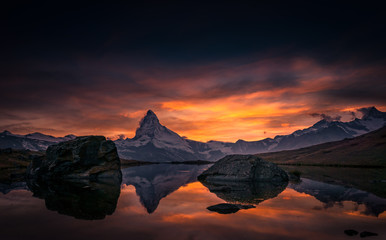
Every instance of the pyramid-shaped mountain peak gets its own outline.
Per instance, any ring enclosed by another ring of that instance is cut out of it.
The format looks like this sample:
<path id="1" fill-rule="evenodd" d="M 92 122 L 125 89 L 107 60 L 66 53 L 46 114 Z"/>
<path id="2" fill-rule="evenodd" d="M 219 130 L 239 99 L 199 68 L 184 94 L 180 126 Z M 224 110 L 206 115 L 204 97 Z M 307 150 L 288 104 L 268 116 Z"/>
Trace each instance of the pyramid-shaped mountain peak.
<path id="1" fill-rule="evenodd" d="M 142 125 L 155 125 L 160 124 L 159 121 L 158 117 L 156 115 L 152 110 L 148 110 L 147 113 L 141 121 L 140 123 L 140 127 L 142 127 Z"/>
<path id="2" fill-rule="evenodd" d="M 140 122 L 140 126 L 139 127 L 136 131 L 136 135 L 135 138 L 137 138 L 143 136 L 143 135 L 154 136 L 155 132 L 161 128 L 162 128 L 162 126 L 159 121 L 158 117 L 156 115 L 152 110 L 148 110 L 146 115 L 144 116 Z"/>
<path id="3" fill-rule="evenodd" d="M 151 110 L 149 109 L 147 112 L 146 116 L 153 116 L 157 117 L 155 113 Z"/>

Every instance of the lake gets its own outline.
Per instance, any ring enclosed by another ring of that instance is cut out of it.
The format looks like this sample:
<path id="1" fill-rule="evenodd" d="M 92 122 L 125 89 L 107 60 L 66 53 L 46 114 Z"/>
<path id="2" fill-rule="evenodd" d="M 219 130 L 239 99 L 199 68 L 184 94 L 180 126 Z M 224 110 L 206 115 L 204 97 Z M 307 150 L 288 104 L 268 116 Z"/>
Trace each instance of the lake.
<path id="1" fill-rule="evenodd" d="M 349 239 L 360 238 L 359 233 L 366 231 L 378 234 L 378 236 L 369 236 L 368 239 L 386 239 L 386 199 L 384 193 L 385 180 L 383 178 L 385 170 L 337 168 L 315 168 L 315 176 L 320 176 L 312 178 L 312 168 L 299 168 L 302 173 L 300 181 L 291 182 L 287 185 L 276 186 L 268 185 L 231 184 L 227 186 L 213 186 L 196 181 L 197 177 L 209 165 L 155 164 L 122 169 L 123 179 L 121 184 L 109 182 L 43 183 L 23 182 L 0 185 L 0 239 Z M 221 203 L 230 203 L 254 206 L 231 213 L 207 210 L 207 208 Z M 336 173 L 342 173 L 335 182 L 330 176 Z M 349 232 L 344 230 L 355 230 L 358 234 L 350 237 Z M 349 176 L 354 176 L 351 185 Z"/>

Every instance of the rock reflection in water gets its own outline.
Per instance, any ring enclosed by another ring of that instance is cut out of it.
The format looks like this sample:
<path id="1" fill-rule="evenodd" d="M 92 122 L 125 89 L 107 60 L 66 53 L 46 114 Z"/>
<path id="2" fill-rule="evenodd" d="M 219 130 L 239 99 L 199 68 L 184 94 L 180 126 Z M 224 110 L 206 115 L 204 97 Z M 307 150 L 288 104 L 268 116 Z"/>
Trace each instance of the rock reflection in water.
<path id="1" fill-rule="evenodd" d="M 268 199 L 274 198 L 284 191 L 288 183 L 288 182 L 271 183 L 269 182 L 207 182 L 203 181 L 202 184 L 207 187 L 210 191 L 214 193 L 220 198 L 226 201 L 231 203 L 254 204 L 256 205 Z"/>
<path id="2" fill-rule="evenodd" d="M 104 219 L 106 215 L 111 215 L 114 213 L 120 193 L 120 182 L 112 181 L 94 181 L 86 180 L 38 182 L 34 180 L 29 180 L 27 183 L 29 189 L 33 192 L 33 196 L 38 198 L 45 199 L 46 208 L 52 211 L 56 211 L 61 214 L 65 215 L 72 216 L 78 219 L 95 220 L 100 219 Z"/>

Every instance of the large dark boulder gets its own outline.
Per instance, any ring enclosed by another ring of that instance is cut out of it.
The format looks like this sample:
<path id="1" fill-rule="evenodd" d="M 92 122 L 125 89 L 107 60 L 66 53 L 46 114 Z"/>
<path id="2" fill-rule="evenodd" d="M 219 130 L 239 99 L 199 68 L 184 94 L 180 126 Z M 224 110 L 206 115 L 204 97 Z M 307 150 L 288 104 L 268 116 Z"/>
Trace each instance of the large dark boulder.
<path id="1" fill-rule="evenodd" d="M 96 179 L 113 178 L 120 181 L 122 176 L 120 168 L 120 162 L 114 142 L 107 140 L 102 136 L 85 136 L 51 146 L 47 149 L 45 158 L 37 158 L 32 160 L 27 170 L 27 177 L 37 179 Z"/>
<path id="2" fill-rule="evenodd" d="M 288 182 L 288 176 L 286 172 L 280 168 L 275 164 L 264 160 L 254 155 L 229 155 L 217 161 L 212 167 L 202 173 L 198 178 L 200 181 L 213 182 L 222 182 L 226 181 L 235 182 Z"/>

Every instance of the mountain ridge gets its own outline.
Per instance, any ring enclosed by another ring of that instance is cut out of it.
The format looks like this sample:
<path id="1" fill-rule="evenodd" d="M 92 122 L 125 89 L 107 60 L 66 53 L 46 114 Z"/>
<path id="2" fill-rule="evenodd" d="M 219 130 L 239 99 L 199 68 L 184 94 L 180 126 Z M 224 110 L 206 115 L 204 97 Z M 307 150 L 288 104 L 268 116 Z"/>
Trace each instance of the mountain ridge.
<path id="1" fill-rule="evenodd" d="M 378 111 L 375 107 L 362 108 L 363 115 L 361 119 L 357 118 L 350 122 L 330 121 L 323 119 L 308 128 L 295 131 L 291 134 L 278 136 L 257 141 L 245 141 L 240 139 L 234 143 L 217 141 L 212 140 L 207 142 L 201 142 L 184 138 L 161 124 L 153 111 L 149 110 L 142 120 L 134 138 L 120 139 L 115 141 L 119 154 L 127 158 L 150 161 L 180 161 L 195 160 L 199 159 L 215 161 L 229 154 L 253 154 L 265 152 L 270 152 L 302 148 L 327 142 L 338 141 L 347 138 L 352 138 L 380 128 L 384 126 L 386 122 L 386 113 Z M 149 135 L 149 126 L 155 125 Z"/>
<path id="2" fill-rule="evenodd" d="M 188 139 L 169 129 L 161 124 L 157 116 L 152 110 L 148 110 L 146 114 L 141 120 L 133 138 L 119 139 L 114 141 L 117 146 L 118 152 L 121 158 L 153 162 L 178 162 L 200 160 L 204 160 L 215 161 L 229 154 L 252 154 L 297 149 L 328 142 L 337 141 L 347 138 L 352 138 L 378 129 L 382 127 L 386 124 L 386 113 L 379 111 L 374 107 L 365 108 L 359 109 L 363 114 L 362 118 L 356 118 L 350 122 L 330 121 L 323 119 L 317 122 L 308 128 L 297 130 L 290 134 L 286 135 L 281 135 L 256 141 L 247 141 L 240 139 L 235 142 L 224 142 L 211 140 L 207 142 L 202 142 Z M 44 151 L 48 146 L 58 142 L 67 140 L 74 139 L 75 135 L 68 135 L 64 137 L 57 138 L 52 136 L 39 133 L 35 133 L 24 135 L 19 135 L 13 134 L 8 131 L 0 132 L 0 148 L 30 149 L 36 151 Z"/>

